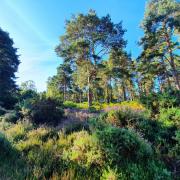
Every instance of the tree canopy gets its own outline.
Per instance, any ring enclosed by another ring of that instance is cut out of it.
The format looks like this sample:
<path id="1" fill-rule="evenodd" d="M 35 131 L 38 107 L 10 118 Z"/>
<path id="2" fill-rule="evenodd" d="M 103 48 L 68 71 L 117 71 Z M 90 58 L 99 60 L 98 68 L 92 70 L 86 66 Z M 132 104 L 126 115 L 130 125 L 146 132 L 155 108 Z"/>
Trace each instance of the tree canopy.
<path id="1" fill-rule="evenodd" d="M 81 84 L 81 87 L 85 88 L 88 92 L 88 99 L 89 107 L 92 103 L 93 95 L 92 90 L 97 87 L 93 87 L 93 86 L 97 80 L 98 67 L 102 62 L 103 59 L 109 54 L 111 50 L 115 50 L 124 48 L 127 42 L 123 38 L 125 31 L 122 27 L 122 23 L 114 24 L 111 20 L 109 15 L 102 17 L 98 17 L 95 11 L 91 10 L 86 14 L 78 14 L 77 16 L 73 16 L 72 19 L 66 22 L 66 30 L 65 35 L 60 37 L 60 44 L 57 46 L 56 51 L 59 56 L 64 58 L 64 62 L 71 62 L 71 65 L 76 72 L 77 69 L 76 78 L 76 82 Z"/>
<path id="2" fill-rule="evenodd" d="M 18 68 L 18 66 L 20 63 L 17 53 L 17 48 L 15 48 L 13 47 L 14 43 L 12 39 L 9 36 L 9 34 L 1 29 L 0 30 L 0 105 L 7 108 L 12 108 L 13 105 L 15 101 L 15 95 L 17 88 L 15 81 L 16 79 L 15 73 L 17 72 Z"/>

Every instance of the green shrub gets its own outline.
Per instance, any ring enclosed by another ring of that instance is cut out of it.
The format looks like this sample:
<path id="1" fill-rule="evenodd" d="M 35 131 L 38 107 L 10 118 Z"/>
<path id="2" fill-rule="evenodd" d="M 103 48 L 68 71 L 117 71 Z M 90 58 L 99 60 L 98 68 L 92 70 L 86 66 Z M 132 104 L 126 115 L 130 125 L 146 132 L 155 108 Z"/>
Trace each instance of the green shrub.
<path id="1" fill-rule="evenodd" d="M 138 122 L 142 121 L 148 117 L 149 115 L 144 112 L 139 111 L 135 111 L 131 109 L 120 109 L 116 110 L 112 110 L 99 116 L 96 120 L 99 122 L 103 122 L 116 127 L 135 127 Z"/>
<path id="2" fill-rule="evenodd" d="M 66 107 L 64 108 L 71 108 L 84 109 L 88 109 L 88 103 L 86 102 L 79 103 L 75 103 L 71 101 L 66 101 L 62 104 Z"/>
<path id="3" fill-rule="evenodd" d="M 28 96 L 26 99 L 22 99 L 16 106 L 15 108 L 18 113 L 19 111 L 20 119 L 26 119 L 31 120 L 34 124 L 41 125 L 39 124 L 57 125 L 61 120 L 63 116 L 64 112 L 62 107 L 62 103 L 55 99 L 49 98 L 44 97 L 46 96 L 36 96 L 38 95 L 31 97 Z"/>
<path id="4" fill-rule="evenodd" d="M 110 179 L 115 180 L 144 180 L 157 179 L 162 180 L 160 179 L 167 180 L 171 180 L 171 176 L 170 172 L 166 170 L 162 164 L 157 161 L 145 161 L 147 162 L 142 165 L 141 163 L 135 164 L 137 163 L 129 163 L 125 165 L 122 168 L 118 166 L 115 169 L 115 170 L 109 167 L 108 168 L 108 169 L 103 170 L 102 176 L 101 179 L 104 180 Z"/>
<path id="5" fill-rule="evenodd" d="M 135 129 L 141 134 L 142 134 L 144 138 L 148 140 L 150 142 L 154 144 L 161 139 L 162 133 L 164 133 L 164 128 L 162 128 L 162 124 L 155 120 L 145 119 L 141 121 L 140 121 L 135 125 Z"/>
<path id="6" fill-rule="evenodd" d="M 35 149 L 39 147 L 45 142 L 52 138 L 53 139 L 57 139 L 57 135 L 58 136 L 56 132 L 48 128 L 42 127 L 39 128 L 30 130 L 31 131 L 26 132 L 26 137 L 25 135 L 24 141 L 19 141 L 16 145 L 17 149 L 21 151 L 26 153 L 27 152 L 33 150 L 35 147 Z"/>
<path id="7" fill-rule="evenodd" d="M 93 118 L 88 119 L 88 123 L 90 131 L 93 132 L 97 131 L 98 130 L 102 130 L 107 127 L 112 125 L 110 123 L 109 125 L 106 121 L 106 119 L 108 115 L 108 113 L 101 113 L 96 119 L 95 117 Z"/>
<path id="8" fill-rule="evenodd" d="M 180 105 L 180 91 L 175 90 L 171 89 L 167 89 L 167 90 L 163 92 L 153 93 L 155 92 L 148 94 L 150 95 L 142 95 L 140 99 L 140 100 L 148 109 L 152 110 L 153 115 L 154 114 L 158 114 L 160 110 L 160 109 L 164 108 L 179 107 Z"/>
<path id="9" fill-rule="evenodd" d="M 72 123 L 65 126 L 64 128 L 64 132 L 66 135 L 70 134 L 74 132 L 77 132 L 83 130 L 89 131 L 89 126 L 86 122 L 80 121 L 76 121 L 72 122 Z"/>
<path id="10" fill-rule="evenodd" d="M 60 159 L 61 152 L 62 151 L 58 152 L 57 147 L 57 143 L 58 135 L 56 131 L 52 129 L 43 127 L 39 127 L 41 128 L 33 129 L 31 130 L 26 133 L 26 137 L 22 140 L 16 143 L 15 146 L 21 153 L 24 157 L 30 168 L 31 174 L 30 178 L 28 179 L 51 179 L 49 178 L 53 176 L 53 173 L 57 173 L 60 178 L 60 176 L 61 172 L 65 170 L 64 167 L 67 166 L 63 164 L 63 160 Z"/>
<path id="11" fill-rule="evenodd" d="M 7 111 L 6 109 L 0 106 L 0 116 L 4 115 Z"/>
<path id="12" fill-rule="evenodd" d="M 112 125 L 119 127 L 122 127 L 129 126 L 134 123 L 135 125 L 136 121 L 137 121 L 144 118 L 142 113 L 136 112 L 132 112 L 134 111 L 130 110 L 126 109 L 128 110 L 123 110 L 111 111 L 109 112 L 107 118 L 106 117 L 106 122 L 111 124 Z"/>
<path id="13" fill-rule="evenodd" d="M 55 145 L 54 141 L 50 140 L 45 143 L 41 143 L 43 144 L 30 149 L 29 150 L 26 156 L 26 160 L 31 166 L 32 170 L 33 178 L 41 179 L 45 178 L 48 179 L 52 176 L 53 172 L 57 172 L 57 168 L 59 167 L 59 161 L 57 161 L 58 159 L 55 155 Z"/>
<path id="14" fill-rule="evenodd" d="M 64 112 L 62 108 L 60 107 L 59 103 L 52 99 L 42 99 L 35 101 L 32 105 L 32 107 L 30 111 L 31 118 L 33 123 L 38 124 L 43 124 L 56 125 L 61 122 Z"/>
<path id="15" fill-rule="evenodd" d="M 109 103 L 111 104 L 104 103 L 100 106 L 102 106 L 102 109 L 106 110 L 104 111 L 117 110 L 121 109 L 123 110 L 127 109 L 129 110 L 141 112 L 147 111 L 147 110 L 142 103 L 141 103 L 137 101 L 124 101 L 120 103 Z"/>
<path id="16" fill-rule="evenodd" d="M 71 101 L 65 101 L 63 104 L 65 108 L 71 108 L 84 109 L 88 109 L 88 105 L 88 102 L 76 103 L 75 103 Z M 93 102 L 92 106 L 89 108 L 90 111 L 93 112 L 97 112 L 102 109 L 102 105 L 101 104 L 97 102 Z"/>
<path id="17" fill-rule="evenodd" d="M 174 140 L 176 141 L 176 144 L 173 148 L 171 152 L 176 159 L 180 159 L 180 130 L 177 130 L 175 134 Z"/>
<path id="18" fill-rule="evenodd" d="M 157 97 L 157 99 L 159 102 L 159 107 L 162 108 L 177 107 L 179 107 L 180 105 L 180 91 L 171 89 L 167 89 L 166 91 L 162 93 L 160 92 Z"/>
<path id="19" fill-rule="evenodd" d="M 64 108 L 76 108 L 77 106 L 77 104 L 71 101 L 66 101 L 62 104 L 66 107 Z"/>
<path id="20" fill-rule="evenodd" d="M 24 139 L 26 136 L 27 132 L 31 129 L 32 129 L 32 125 L 27 122 L 19 122 L 15 124 L 13 124 L 5 130 L 6 135 L 8 138 L 9 139 L 13 142 L 17 142 Z"/>
<path id="21" fill-rule="evenodd" d="M 124 175 L 122 173 L 118 173 L 117 169 L 115 169 L 115 170 L 110 168 L 109 166 L 108 168 L 103 170 L 102 175 L 100 179 L 103 180 L 119 180 L 117 179 L 125 180 L 126 179 Z"/>
<path id="22" fill-rule="evenodd" d="M 136 133 L 133 131 L 125 129 L 121 129 L 113 127 L 108 127 L 103 130 L 98 132 L 98 136 L 100 140 L 102 146 L 105 152 L 107 157 L 107 161 L 111 161 L 115 163 L 116 164 L 121 163 L 124 161 L 136 162 L 140 161 L 144 161 L 144 162 L 153 155 L 152 149 L 151 146 Z"/>
<path id="23" fill-rule="evenodd" d="M 8 142 L 8 141 L 2 133 L 0 133 L 0 156 L 1 158 L 5 158 L 9 156 L 11 154 L 12 150 L 12 148 L 10 142 Z"/>
<path id="24" fill-rule="evenodd" d="M 180 108 L 170 108 L 166 109 L 164 108 L 160 110 L 159 119 L 165 126 L 175 126 L 179 128 L 180 128 Z"/>
<path id="25" fill-rule="evenodd" d="M 151 160 L 149 161 L 144 162 L 144 164 L 140 163 L 136 164 L 137 163 L 131 163 L 127 164 L 126 169 L 124 166 L 122 170 L 121 170 L 125 176 L 127 180 L 144 180 L 157 179 L 162 180 L 160 179 L 167 180 L 171 180 L 172 178 L 171 173 L 166 169 L 162 163 L 157 160 Z"/>
<path id="26" fill-rule="evenodd" d="M 103 130 L 97 132 L 101 146 L 105 155 L 105 162 L 113 168 L 117 169 L 116 173 L 110 172 L 111 176 L 117 174 L 119 179 L 137 180 L 142 179 L 142 180 L 147 179 L 145 180 L 154 179 L 171 179 L 171 175 L 162 162 L 159 161 L 156 157 L 151 146 L 141 137 L 135 132 L 131 130 L 120 128 L 111 127 L 107 127 Z"/>
<path id="27" fill-rule="evenodd" d="M 160 145 L 159 147 L 166 145 L 173 144 L 174 142 L 173 137 L 177 128 L 178 127 L 172 126 L 174 127 L 169 127 L 163 126 L 163 123 L 157 120 L 152 120 L 146 117 L 143 112 L 138 112 L 130 110 L 126 111 L 120 110 L 114 110 L 103 114 L 96 118 L 89 120 L 90 127 L 91 131 L 101 130 L 109 126 L 112 126 L 120 128 L 124 127 L 125 128 L 132 128 L 140 134 L 146 139 L 154 145 L 156 146 Z"/>
<path id="28" fill-rule="evenodd" d="M 1 177 L 0 179 L 15 179 L 22 180 L 26 178 L 24 177 L 27 177 L 29 172 L 28 171 L 28 167 L 26 163 L 24 162 L 19 153 L 5 137 L 4 135 L 0 133 L 0 177 Z"/>
<path id="29" fill-rule="evenodd" d="M 93 106 L 89 108 L 89 112 L 93 113 L 97 113 L 99 111 L 94 107 Z"/>
<path id="30" fill-rule="evenodd" d="M 99 146 L 98 141 L 95 136 L 91 135 L 86 131 L 79 131 L 81 132 L 76 132 L 68 136 L 67 137 L 65 140 L 65 144 L 63 152 L 63 157 L 65 160 L 69 160 L 75 162 L 81 166 L 90 168 L 91 167 L 96 166 L 96 168 L 102 166 L 103 161 L 103 157 Z M 61 139 L 59 142 L 60 142 L 61 145 Z"/>
<path id="31" fill-rule="evenodd" d="M 4 121 L 8 122 L 15 123 L 17 122 L 20 116 L 19 116 L 18 112 L 14 111 L 10 111 L 6 113 L 3 117 Z"/>

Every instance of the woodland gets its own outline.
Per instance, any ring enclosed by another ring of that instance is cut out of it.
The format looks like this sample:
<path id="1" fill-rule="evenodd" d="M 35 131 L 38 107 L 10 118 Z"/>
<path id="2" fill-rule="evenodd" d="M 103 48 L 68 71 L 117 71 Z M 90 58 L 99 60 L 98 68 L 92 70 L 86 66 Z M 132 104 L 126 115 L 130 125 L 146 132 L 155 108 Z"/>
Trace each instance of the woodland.
<path id="1" fill-rule="evenodd" d="M 17 86 L 16 75 L 20 62 L 18 53 L 11 35 L 0 28 L 0 180 L 22 180 L 26 179 L 41 180 L 77 180 L 90 179 L 111 180 L 166 180 L 180 179 L 180 43 L 180 2 L 173 0 L 148 0 L 140 26 L 144 33 L 138 41 L 138 45 L 142 49 L 136 60 L 126 49 L 128 42 L 124 37 L 128 29 L 123 28 L 123 22 L 113 23 L 109 14 L 101 17 L 92 9 L 85 14 L 80 13 L 74 15 L 65 22 L 65 33 L 60 35 L 59 42 L 54 50 L 63 61 L 58 67 L 55 75 L 48 78 L 46 91 L 38 92 L 34 82 L 30 79 Z"/>

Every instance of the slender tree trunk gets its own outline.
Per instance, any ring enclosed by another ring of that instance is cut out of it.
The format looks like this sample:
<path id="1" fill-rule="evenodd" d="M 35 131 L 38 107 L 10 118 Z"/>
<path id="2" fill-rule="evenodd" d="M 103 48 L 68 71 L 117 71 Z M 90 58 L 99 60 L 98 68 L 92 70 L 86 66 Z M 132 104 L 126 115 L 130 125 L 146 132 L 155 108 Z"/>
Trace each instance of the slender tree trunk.
<path id="1" fill-rule="evenodd" d="M 171 82 L 169 77 L 170 76 L 166 75 L 168 87 L 169 88 L 171 89 L 172 85 L 171 87 Z"/>
<path id="2" fill-rule="evenodd" d="M 142 91 L 144 95 L 147 95 L 146 86 L 145 87 L 145 82 L 143 82 L 142 85 Z"/>
<path id="3" fill-rule="evenodd" d="M 176 69 L 173 56 L 172 53 L 171 49 L 169 53 L 170 53 L 170 63 L 173 71 L 173 75 L 176 85 L 176 87 L 179 91 L 180 89 L 180 84 L 179 79 L 179 75 Z"/>
<path id="4" fill-rule="evenodd" d="M 130 78 L 129 83 L 130 84 L 128 90 L 129 88 L 130 98 L 132 100 L 134 100 L 134 95 L 135 97 L 134 92 L 133 82 Z"/>
<path id="5" fill-rule="evenodd" d="M 168 42 L 169 51 L 170 59 L 170 63 L 173 73 L 173 78 L 174 78 L 177 89 L 180 90 L 180 89 L 179 74 L 178 74 L 175 64 L 173 55 L 172 50 L 170 46 L 170 42 L 168 39 L 167 44 Z"/>
<path id="6" fill-rule="evenodd" d="M 168 49 L 170 58 L 170 65 L 172 69 L 174 81 L 175 81 L 176 87 L 179 91 L 180 89 L 179 74 L 178 74 L 175 64 L 174 60 L 173 53 L 171 46 L 170 36 L 167 31 L 165 26 L 164 24 L 165 32 L 165 37 L 167 44 Z"/>
<path id="7" fill-rule="evenodd" d="M 134 100 L 134 92 L 132 88 L 132 87 L 129 88 L 130 96 L 131 100 Z"/>
<path id="8" fill-rule="evenodd" d="M 66 100 L 66 84 L 65 82 L 64 86 L 63 99 L 64 103 Z"/>
<path id="9" fill-rule="evenodd" d="M 109 97 L 108 84 L 106 86 L 106 102 L 109 103 Z"/>
<path id="10" fill-rule="evenodd" d="M 141 89 L 141 84 L 138 80 L 137 83 L 138 88 L 137 89 L 139 99 L 140 98 L 142 90 Z"/>
<path id="11" fill-rule="evenodd" d="M 110 100 L 108 101 L 112 102 L 113 96 L 112 87 L 111 82 L 112 84 L 111 78 L 110 76 L 110 89 L 111 87 L 110 92 Z"/>
<path id="12" fill-rule="evenodd" d="M 92 95 L 90 85 L 90 74 L 88 77 L 88 108 L 90 108 L 92 104 Z"/>
<path id="13" fill-rule="evenodd" d="M 79 102 L 82 103 L 82 93 L 80 91 L 80 98 Z"/>
<path id="14" fill-rule="evenodd" d="M 173 87 L 171 85 L 170 77 L 169 79 L 167 68 L 166 70 L 166 68 L 165 66 L 165 77 L 167 81 L 168 87 L 169 88 Z M 162 85 L 163 85 L 163 84 L 162 83 Z"/>
<path id="15" fill-rule="evenodd" d="M 126 101 L 127 99 L 126 94 L 126 90 L 124 82 L 122 84 L 123 96 L 123 100 Z"/>

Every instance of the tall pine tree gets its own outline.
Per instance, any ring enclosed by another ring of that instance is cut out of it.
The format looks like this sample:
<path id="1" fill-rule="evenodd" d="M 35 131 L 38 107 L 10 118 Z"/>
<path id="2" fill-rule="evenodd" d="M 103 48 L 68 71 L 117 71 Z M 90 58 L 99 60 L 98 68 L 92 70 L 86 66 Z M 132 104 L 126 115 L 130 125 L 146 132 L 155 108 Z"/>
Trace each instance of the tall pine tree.
<path id="1" fill-rule="evenodd" d="M 15 82 L 16 76 L 15 78 L 15 73 L 16 73 L 18 69 L 18 65 L 20 64 L 17 53 L 17 49 L 13 47 L 14 42 L 13 41 L 9 36 L 9 34 L 0 28 L 0 106 L 2 106 L 6 108 L 11 108 L 15 102 L 15 93 L 17 89 L 17 87 Z"/>
<path id="2" fill-rule="evenodd" d="M 147 5 L 144 18 L 143 20 L 142 27 L 144 31 L 144 36 L 141 40 L 140 44 L 143 48 L 143 51 L 140 57 L 141 61 L 140 62 L 143 69 L 146 69 L 148 74 L 152 74 L 150 76 L 160 80 L 164 83 L 168 82 L 169 86 L 174 86 L 178 89 L 180 89 L 179 68 L 180 68 L 179 63 L 180 58 L 178 54 L 179 44 L 177 35 L 179 30 L 180 25 L 179 20 L 179 14 L 180 4 L 174 0 L 150 0 Z"/>
<path id="3" fill-rule="evenodd" d="M 111 20 L 109 15 L 102 17 L 98 17 L 95 11 L 90 10 L 88 14 L 79 14 L 75 16 L 70 20 L 66 22 L 66 30 L 65 35 L 61 36 L 60 40 L 60 44 L 57 46 L 56 50 L 57 54 L 65 59 L 65 61 L 69 61 L 73 63 L 77 66 L 86 66 L 87 68 L 86 72 L 87 76 L 86 78 L 87 80 L 88 101 L 88 105 L 91 106 L 93 97 L 93 91 L 92 87 L 93 83 L 96 79 L 97 70 L 97 66 L 101 63 L 103 58 L 107 56 L 111 49 L 116 48 L 123 48 L 126 43 L 123 38 L 124 33 L 125 31 L 122 27 L 122 23 L 114 24 Z"/>

